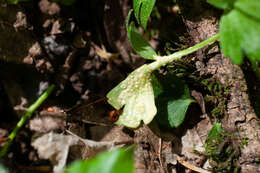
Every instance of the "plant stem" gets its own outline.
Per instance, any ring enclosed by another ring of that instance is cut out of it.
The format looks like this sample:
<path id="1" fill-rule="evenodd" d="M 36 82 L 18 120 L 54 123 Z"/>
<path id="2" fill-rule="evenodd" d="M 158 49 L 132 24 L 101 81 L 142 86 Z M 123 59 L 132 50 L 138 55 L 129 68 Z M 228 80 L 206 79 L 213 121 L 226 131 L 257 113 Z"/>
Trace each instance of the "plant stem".
<path id="1" fill-rule="evenodd" d="M 9 139 L 2 149 L 1 148 L 0 155 L 0 159 L 6 154 L 15 137 L 19 131 L 26 122 L 32 115 L 35 110 L 43 103 L 52 92 L 56 86 L 52 85 L 50 86 L 49 86 L 47 90 L 37 99 L 35 103 L 31 105 L 28 109 L 23 115 L 20 120 L 17 124 L 15 128 L 11 133 L 9 136 Z"/>
<path id="2" fill-rule="evenodd" d="M 149 65 L 149 69 L 154 70 L 155 70 L 161 67 L 162 66 L 167 64 L 175 60 L 180 59 L 180 58 L 196 51 L 214 42 L 219 38 L 219 34 L 216 34 L 210 38 L 195 45 L 184 50 L 179 51 L 168 56 L 156 56 L 156 61 L 150 64 Z"/>

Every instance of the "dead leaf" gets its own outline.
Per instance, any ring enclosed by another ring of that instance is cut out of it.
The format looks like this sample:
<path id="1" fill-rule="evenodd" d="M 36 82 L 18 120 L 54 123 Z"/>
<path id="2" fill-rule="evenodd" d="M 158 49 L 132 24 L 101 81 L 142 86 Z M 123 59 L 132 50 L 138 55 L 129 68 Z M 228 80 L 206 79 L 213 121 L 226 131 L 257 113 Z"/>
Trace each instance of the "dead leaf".
<path id="1" fill-rule="evenodd" d="M 71 146 L 76 145 L 78 144 L 79 140 L 77 137 L 69 135 L 58 134 L 51 132 L 49 133 L 44 135 L 36 139 L 32 144 L 33 147 L 37 150 L 38 154 L 41 159 L 49 159 L 54 166 L 53 171 L 56 172 L 60 171 L 65 167 L 67 158 L 68 157 L 69 149 Z"/>

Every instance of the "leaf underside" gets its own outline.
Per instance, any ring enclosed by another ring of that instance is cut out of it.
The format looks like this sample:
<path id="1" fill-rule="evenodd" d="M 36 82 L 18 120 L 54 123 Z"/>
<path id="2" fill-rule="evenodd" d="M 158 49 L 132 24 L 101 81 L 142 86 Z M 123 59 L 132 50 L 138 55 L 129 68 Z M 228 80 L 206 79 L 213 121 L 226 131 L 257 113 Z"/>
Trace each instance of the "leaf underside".
<path id="1" fill-rule="evenodd" d="M 151 81 L 151 71 L 148 67 L 148 65 L 144 65 L 139 68 L 133 72 L 123 81 L 117 86 L 113 89 L 107 94 L 108 102 L 110 104 L 116 109 L 120 109 L 124 106 L 123 114 L 119 118 L 119 119 L 116 123 L 120 125 L 123 125 L 131 128 L 135 128 L 139 126 L 142 121 L 146 124 L 150 123 L 156 114 L 157 111 L 154 100 L 154 95 L 152 86 Z"/>

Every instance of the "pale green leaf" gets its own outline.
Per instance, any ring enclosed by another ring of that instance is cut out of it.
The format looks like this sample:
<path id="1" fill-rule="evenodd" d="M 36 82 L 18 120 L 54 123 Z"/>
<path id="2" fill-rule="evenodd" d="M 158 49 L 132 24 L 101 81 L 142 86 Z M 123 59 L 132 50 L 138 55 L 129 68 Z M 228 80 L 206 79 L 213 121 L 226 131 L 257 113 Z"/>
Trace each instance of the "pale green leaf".
<path id="1" fill-rule="evenodd" d="M 135 128 L 139 126 L 142 120 L 146 124 L 150 123 L 154 117 L 157 111 L 155 106 L 154 97 L 151 81 L 151 74 L 152 70 L 148 68 L 148 65 L 144 65 L 139 68 L 133 72 L 123 81 L 117 86 L 113 89 L 107 94 L 108 102 L 110 104 L 117 109 L 124 107 L 123 114 L 119 118 L 117 124 L 123 125 L 131 128 Z"/>
<path id="2" fill-rule="evenodd" d="M 109 152 L 105 152 L 100 154 L 94 158 L 89 160 L 85 160 L 77 161 L 71 164 L 64 172 L 65 173 L 117 173 L 122 173 L 120 172 L 129 173 L 133 173 L 134 171 L 134 161 L 133 157 L 134 153 L 134 149 L 133 147 L 129 149 L 123 148 L 117 149 Z"/>
<path id="3" fill-rule="evenodd" d="M 152 86 L 150 82 L 147 82 L 143 87 L 139 89 L 135 95 L 129 99 L 124 109 L 123 113 L 119 118 L 117 124 L 123 125 L 128 127 L 135 128 L 139 126 L 141 121 L 142 121 L 146 124 L 150 123 L 154 117 L 156 113 L 156 109 L 154 99 L 153 91 Z"/>
<path id="4" fill-rule="evenodd" d="M 147 22 L 149 18 L 156 1 L 154 0 L 134 0 L 133 2 L 134 12 L 138 22 L 145 30 L 147 26 Z"/>

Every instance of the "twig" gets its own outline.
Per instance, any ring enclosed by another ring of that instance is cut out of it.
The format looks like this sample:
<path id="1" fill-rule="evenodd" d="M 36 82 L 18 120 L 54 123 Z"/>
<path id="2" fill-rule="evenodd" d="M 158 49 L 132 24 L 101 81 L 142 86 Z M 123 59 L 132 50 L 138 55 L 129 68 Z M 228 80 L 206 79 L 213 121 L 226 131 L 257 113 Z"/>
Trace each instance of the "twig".
<path id="1" fill-rule="evenodd" d="M 160 164 L 160 165 L 162 169 L 165 173 L 168 173 L 168 170 L 164 167 L 162 157 L 161 158 L 162 154 L 161 151 L 162 153 L 162 141 L 163 143 L 162 138 L 159 138 L 159 144 L 158 153 L 158 157 Z"/>
<path id="2" fill-rule="evenodd" d="M 85 139 L 82 138 L 72 132 L 68 130 L 66 130 L 67 133 L 77 138 L 81 141 L 88 146 L 93 147 L 97 147 L 95 148 L 106 146 L 108 148 L 110 148 L 116 145 L 129 144 L 133 144 L 134 142 L 134 140 L 130 140 L 118 141 L 96 141 Z"/>
<path id="3" fill-rule="evenodd" d="M 1 148 L 0 155 L 0 159 L 7 153 L 9 148 L 17 134 L 23 126 L 32 115 L 35 110 L 43 103 L 52 92 L 56 86 L 52 85 L 36 100 L 36 102 L 35 103 L 31 105 L 28 109 L 23 115 L 20 120 L 17 124 L 13 131 L 11 133 L 8 138 L 10 138 L 9 139 L 2 149 Z"/>
<path id="4" fill-rule="evenodd" d="M 201 168 L 195 166 L 183 160 L 181 157 L 177 156 L 177 158 L 178 162 L 187 168 L 188 168 L 194 171 L 201 173 L 210 173 L 210 172 Z"/>

